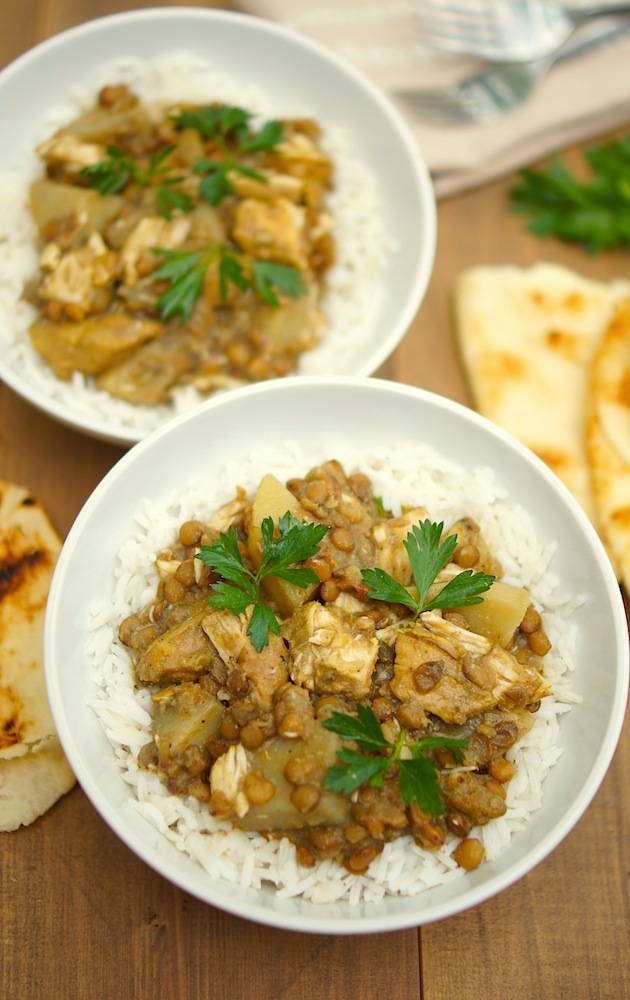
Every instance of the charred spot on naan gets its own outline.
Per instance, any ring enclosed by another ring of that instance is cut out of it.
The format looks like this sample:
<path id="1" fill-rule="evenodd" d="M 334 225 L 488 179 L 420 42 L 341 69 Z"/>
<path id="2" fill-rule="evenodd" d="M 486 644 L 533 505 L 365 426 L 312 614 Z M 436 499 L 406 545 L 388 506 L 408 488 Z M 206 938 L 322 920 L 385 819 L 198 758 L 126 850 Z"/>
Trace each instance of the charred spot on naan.
<path id="1" fill-rule="evenodd" d="M 43 667 L 43 632 L 45 611 L 51 579 L 62 542 L 42 506 L 25 487 L 0 479 L 0 830 L 11 830 L 32 822 L 74 784 L 74 778 L 58 742 L 47 696 Z"/>
<path id="2" fill-rule="evenodd" d="M 7 594 L 19 595 L 27 588 L 31 575 L 39 575 L 42 568 L 50 569 L 53 563 L 50 552 L 39 548 L 28 552 L 21 552 L 21 545 L 16 545 L 14 539 L 10 538 L 0 542 L 0 603 Z M 29 603 L 28 607 L 32 610 L 41 607 L 45 600 L 34 605 Z"/>

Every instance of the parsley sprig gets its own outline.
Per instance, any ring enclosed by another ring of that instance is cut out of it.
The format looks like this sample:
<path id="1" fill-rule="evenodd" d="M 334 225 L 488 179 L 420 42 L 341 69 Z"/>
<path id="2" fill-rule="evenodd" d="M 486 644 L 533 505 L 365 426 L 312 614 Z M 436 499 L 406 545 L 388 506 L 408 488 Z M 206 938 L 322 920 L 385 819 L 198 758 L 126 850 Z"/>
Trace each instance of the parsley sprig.
<path id="1" fill-rule="evenodd" d="M 521 171 L 520 182 L 511 189 L 511 210 L 531 216 L 528 231 L 540 237 L 554 236 L 565 242 L 581 244 L 589 253 L 597 253 L 610 248 L 630 246 L 630 134 L 585 151 L 584 156 L 592 174 L 586 181 L 580 181 L 567 168 L 561 158 L 555 158 L 549 168 L 540 170 L 528 169 Z"/>
<path id="2" fill-rule="evenodd" d="M 184 179 L 180 176 L 168 176 L 170 169 L 164 162 L 176 147 L 169 146 L 151 155 L 146 171 L 142 168 L 132 156 L 114 145 L 108 145 L 107 150 L 107 158 L 81 170 L 80 175 L 85 178 L 89 186 L 95 188 L 104 196 L 119 193 L 132 181 L 142 187 L 155 186 L 159 211 L 165 218 L 170 219 L 174 208 L 187 212 L 193 210 L 193 202 L 189 195 L 173 187 Z"/>
<path id="3" fill-rule="evenodd" d="M 279 577 L 303 589 L 319 580 L 313 569 L 293 565 L 314 556 L 327 530 L 327 526 L 298 520 L 287 511 L 275 524 L 270 516 L 261 523 L 262 555 L 260 566 L 255 572 L 246 565 L 239 547 L 237 531 L 232 526 L 208 546 L 202 546 L 196 557 L 216 572 L 223 579 L 214 584 L 209 603 L 215 607 L 227 609 L 239 616 L 254 605 L 247 632 L 254 648 L 260 653 L 269 642 L 269 631 L 280 635 L 280 626 L 271 608 L 260 600 L 260 585 L 266 577 Z"/>
<path id="4" fill-rule="evenodd" d="M 357 718 L 349 714 L 334 712 L 322 725 L 345 740 L 352 741 L 360 748 L 343 747 L 336 754 L 342 763 L 330 766 L 323 780 L 323 787 L 333 792 L 349 795 L 366 783 L 373 787 L 382 787 L 387 773 L 396 765 L 401 796 L 406 805 L 417 805 L 419 809 L 433 816 L 442 815 L 445 811 L 437 770 L 424 751 L 445 746 L 459 763 L 462 759 L 462 752 L 468 744 L 466 740 L 435 735 L 422 738 L 415 742 L 409 742 L 407 731 L 402 728 L 395 743 L 391 743 L 384 736 L 377 718 L 371 708 L 357 704 Z M 411 756 L 405 758 L 401 756 L 403 748 L 407 748 Z"/>
<path id="5" fill-rule="evenodd" d="M 413 621 L 424 611 L 440 608 L 454 608 L 481 603 L 482 599 L 479 595 L 488 590 L 496 577 L 489 574 L 464 570 L 446 584 L 434 598 L 427 600 L 427 594 L 439 573 L 451 558 L 458 544 L 457 535 L 450 535 L 441 541 L 444 522 L 436 523 L 426 519 L 418 525 L 414 525 L 403 543 L 408 555 L 417 592 L 417 597 L 385 571 L 380 568 L 362 570 L 362 578 L 368 589 L 368 596 L 376 600 L 405 605 L 413 611 Z"/>
<path id="6" fill-rule="evenodd" d="M 257 152 L 272 150 L 283 139 L 284 129 L 280 122 L 274 120 L 266 121 L 257 133 L 251 127 L 253 115 L 239 107 L 221 104 L 186 110 L 173 118 L 177 125 L 196 129 L 204 139 L 213 141 L 220 151 L 220 157 L 200 157 L 193 166 L 193 173 L 203 176 L 199 186 L 199 194 L 215 207 L 227 196 L 236 193 L 230 174 L 237 173 L 266 184 L 266 177 L 238 160 L 244 156 Z"/>
<path id="7" fill-rule="evenodd" d="M 178 313 L 185 322 L 189 319 L 195 304 L 203 289 L 206 271 L 213 261 L 218 260 L 219 291 L 223 302 L 227 299 L 229 283 L 243 291 L 252 288 L 264 302 L 276 308 L 280 303 L 275 289 L 292 298 L 297 298 L 306 292 L 306 287 L 300 272 L 294 268 L 268 261 L 261 261 L 233 251 L 221 243 L 193 251 L 182 251 L 155 247 L 154 252 L 164 257 L 164 261 L 152 274 L 153 279 L 169 281 L 169 288 L 157 299 L 157 309 L 166 321 Z"/>

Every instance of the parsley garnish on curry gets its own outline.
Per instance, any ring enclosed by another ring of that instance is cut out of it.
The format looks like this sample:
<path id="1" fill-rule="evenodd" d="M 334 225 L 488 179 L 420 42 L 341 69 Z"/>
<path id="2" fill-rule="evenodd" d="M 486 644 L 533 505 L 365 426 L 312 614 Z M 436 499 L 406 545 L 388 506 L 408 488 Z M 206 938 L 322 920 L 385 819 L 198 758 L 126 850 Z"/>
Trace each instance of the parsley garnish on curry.
<path id="1" fill-rule="evenodd" d="M 551 645 L 527 590 L 501 581 L 502 570 L 474 521 L 465 517 L 446 529 L 421 507 L 405 508 L 397 517 L 384 509 L 365 473 L 347 474 L 334 459 L 284 484 L 271 474 L 263 477 L 253 497 L 238 489 L 235 498 L 205 521 L 185 521 L 171 547 L 156 557 L 159 582 L 154 600 L 120 624 L 119 638 L 131 651 L 136 682 L 151 689 L 153 702 L 152 739 L 140 750 L 139 765 L 156 771 L 172 794 L 196 797 L 218 818 L 269 837 L 289 837 L 303 866 L 333 856 L 355 874 L 365 871 L 387 842 L 409 834 L 424 850 L 442 847 L 449 832 L 460 839 L 452 855 L 463 868 L 477 868 L 485 851 L 472 829 L 506 813 L 506 787 L 515 772 L 507 753 L 531 727 L 540 699 L 551 693 L 543 675 L 543 660 Z"/>
<path id="2" fill-rule="evenodd" d="M 133 404 L 151 406 L 168 402 L 176 388 L 192 384 L 203 395 L 218 389 L 290 374 L 301 353 L 314 347 L 327 324 L 321 306 L 325 276 L 334 261 L 333 220 L 325 205 L 333 180 L 333 164 L 320 146 L 320 127 L 312 120 L 258 121 L 244 108 L 222 104 L 172 107 L 157 113 L 143 104 L 125 85 L 103 87 L 96 105 L 38 147 L 46 174 L 31 185 L 30 202 L 40 241 L 39 273 L 24 292 L 39 314 L 30 331 L 32 344 L 59 379 L 68 380 L 76 373 L 92 379 L 96 387 Z"/>

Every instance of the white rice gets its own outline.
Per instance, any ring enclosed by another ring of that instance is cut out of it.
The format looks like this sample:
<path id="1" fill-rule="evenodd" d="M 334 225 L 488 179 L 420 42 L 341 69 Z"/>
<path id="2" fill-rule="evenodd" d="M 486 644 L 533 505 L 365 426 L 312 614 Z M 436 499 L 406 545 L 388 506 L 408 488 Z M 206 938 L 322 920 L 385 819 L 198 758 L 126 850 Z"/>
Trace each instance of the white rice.
<path id="1" fill-rule="evenodd" d="M 24 284 L 37 273 L 36 229 L 28 207 L 28 186 L 42 174 L 42 165 L 32 149 L 18 171 L 0 173 L 0 350 L 4 365 L 42 395 L 60 402 L 80 415 L 106 420 L 113 433 L 118 428 L 137 431 L 139 438 L 162 424 L 166 419 L 195 405 L 203 398 L 192 386 L 176 390 L 172 404 L 154 407 L 135 406 L 96 389 L 92 380 L 76 373 L 68 383 L 57 379 L 29 342 L 28 329 L 37 317 L 36 310 L 21 299 Z M 337 260 L 327 276 L 327 290 L 322 303 L 328 323 L 319 345 L 299 358 L 298 374 L 327 374 L 341 370 L 377 320 L 382 299 L 381 278 L 393 243 L 384 231 L 375 178 L 358 158 L 350 137 L 343 128 L 319 122 L 323 129 L 321 144 L 335 164 L 335 186 L 326 204 L 335 222 Z M 240 105 L 262 120 L 272 117 L 317 117 L 312 110 L 289 103 L 280 108 L 254 88 L 210 71 L 205 63 L 178 53 L 147 64 L 134 61 L 118 62 L 95 74 L 94 80 L 68 95 L 67 103 L 51 111 L 37 145 L 92 105 L 99 88 L 107 82 L 126 82 L 143 101 L 155 104 L 218 101 Z"/>
<path id="2" fill-rule="evenodd" d="M 555 545 L 539 538 L 527 513 L 509 501 L 489 469 L 479 469 L 471 476 L 443 460 L 431 448 L 402 446 L 362 453 L 350 448 L 335 448 L 335 455 L 302 451 L 289 443 L 281 454 L 276 447 L 221 470 L 213 481 L 191 483 L 185 494 L 178 490 L 164 508 L 148 500 L 137 516 L 137 530 L 120 549 L 111 594 L 105 594 L 98 607 L 93 607 L 88 652 L 99 694 L 93 706 L 112 744 L 124 779 L 134 790 L 133 806 L 175 846 L 192 857 L 209 876 L 255 888 L 271 883 L 280 897 L 300 896 L 317 903 L 345 900 L 354 903 L 375 901 L 388 894 L 412 895 L 465 875 L 450 856 L 459 841 L 450 834 L 441 851 L 422 851 L 409 836 L 388 844 L 363 876 L 354 876 L 330 859 L 308 870 L 297 865 L 294 847 L 286 840 L 269 840 L 216 821 L 198 800 L 170 795 L 157 776 L 137 766 L 138 749 L 150 740 L 151 696 L 147 689 L 135 689 L 129 652 L 116 639 L 121 619 L 140 608 L 154 596 L 157 579 L 154 563 L 156 553 L 175 539 L 179 525 L 188 518 L 203 518 L 233 497 L 237 484 L 252 492 L 264 474 L 271 471 L 284 481 L 333 456 L 348 470 L 368 473 L 386 506 L 398 513 L 402 505 L 423 504 L 433 519 L 451 523 L 465 515 L 476 519 L 491 549 L 503 563 L 506 581 L 527 587 L 541 614 L 553 647 L 545 659 L 545 675 L 553 689 L 553 696 L 544 699 L 529 733 L 508 755 L 517 768 L 507 788 L 507 814 L 472 832 L 484 843 L 487 864 L 495 860 L 541 805 L 544 779 L 563 752 L 559 742 L 559 717 L 577 701 L 569 685 L 578 632 L 570 618 L 581 600 L 563 592 L 552 570 Z"/>

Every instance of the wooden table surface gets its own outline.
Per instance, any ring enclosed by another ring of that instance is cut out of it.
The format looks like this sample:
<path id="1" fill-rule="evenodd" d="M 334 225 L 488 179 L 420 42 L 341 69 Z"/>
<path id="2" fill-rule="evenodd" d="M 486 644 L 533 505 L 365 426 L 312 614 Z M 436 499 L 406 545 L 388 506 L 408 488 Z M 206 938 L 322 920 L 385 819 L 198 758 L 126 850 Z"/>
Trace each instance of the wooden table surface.
<path id="1" fill-rule="evenodd" d="M 284 932 L 250 923 L 209 907 L 173 887 L 133 855 L 104 824 L 78 786 L 34 825 L 0 837 L 0 1000 L 302 1000 L 453 1000 L 589 1000 L 622 1000 L 630 995 L 630 728 L 626 727 L 609 773 L 588 811 L 565 841 L 529 875 L 497 897 L 465 913 L 432 925 L 381 936 L 335 937 Z M 454 279 L 465 268 L 479 263 L 528 265 L 542 259 L 563 263 L 593 278 L 628 277 L 628 256 L 619 252 L 596 258 L 552 242 L 543 244 L 524 233 L 522 221 L 505 212 L 511 177 L 452 199 L 439 205 L 439 245 L 429 293 L 404 341 L 379 374 L 469 402 L 454 346 L 450 307 Z M 65 534 L 93 488 L 122 454 L 121 450 L 82 436 L 49 420 L 0 384 L 0 476 L 26 484 L 44 503 L 60 533 Z M 0 7 L 0 66 L 45 37 L 89 18 L 142 5 L 115 0 L 2 0 Z"/>

